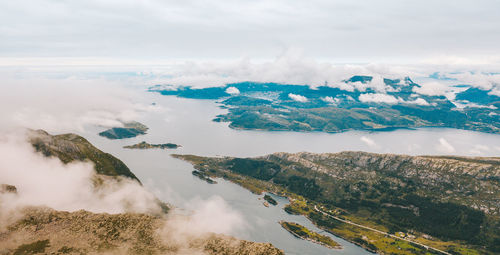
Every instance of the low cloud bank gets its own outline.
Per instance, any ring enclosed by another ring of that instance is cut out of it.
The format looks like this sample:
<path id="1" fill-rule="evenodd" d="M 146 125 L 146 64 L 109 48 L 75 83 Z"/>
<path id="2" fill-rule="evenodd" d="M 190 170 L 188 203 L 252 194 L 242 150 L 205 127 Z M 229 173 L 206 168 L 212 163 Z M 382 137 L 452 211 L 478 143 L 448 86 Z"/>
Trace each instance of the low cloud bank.
<path id="1" fill-rule="evenodd" d="M 394 104 L 398 104 L 402 103 L 420 105 L 426 106 L 430 105 L 425 99 L 421 98 L 416 98 L 415 100 L 411 101 L 406 101 L 401 98 L 386 94 L 378 93 L 369 93 L 365 94 L 361 94 L 359 97 L 360 102 L 371 103 L 377 103 Z"/>
<path id="2" fill-rule="evenodd" d="M 488 71 L 490 69 L 484 66 L 453 66 L 410 64 L 403 65 L 393 64 L 334 64 L 330 62 L 323 62 L 309 58 L 296 49 L 289 49 L 275 59 L 268 61 L 256 61 L 246 58 L 234 61 L 194 61 L 169 63 L 168 68 L 159 68 L 151 73 L 155 78 L 147 82 L 151 85 L 161 84 L 175 86 L 190 86 L 197 88 L 225 86 L 227 84 L 247 81 L 260 82 L 269 82 L 285 84 L 308 85 L 314 88 L 325 85 L 347 91 L 356 91 L 365 92 L 369 88 L 379 94 L 398 91 L 393 87 L 385 84 L 384 78 L 399 80 L 398 86 L 407 86 L 406 76 L 422 86 L 414 88 L 414 93 L 423 95 L 436 96 L 444 95 L 452 101 L 456 93 L 467 89 L 455 87 L 455 85 L 468 85 L 482 89 L 491 90 L 490 94 L 500 95 L 500 74 Z M 355 75 L 368 76 L 373 78 L 369 81 L 345 82 Z M 233 89 L 228 89 L 228 93 L 233 94 Z"/>
<path id="3" fill-rule="evenodd" d="M 187 202 L 185 206 L 188 213 L 188 215 L 177 212 L 172 213 L 169 217 L 168 226 L 169 231 L 172 231 L 178 235 L 184 236 L 197 235 L 202 235 L 206 233 L 215 233 L 220 234 L 233 235 L 237 232 L 248 228 L 248 225 L 244 219 L 243 215 L 231 208 L 229 204 L 222 198 L 218 196 L 214 196 L 205 200 L 195 199 Z"/>
<path id="4" fill-rule="evenodd" d="M 0 136 L 0 153 L 3 157 L 0 161 L 0 184 L 6 184 L 16 186 L 17 192 L 0 192 L 0 224 L 6 226 L 22 216 L 22 208 L 29 206 L 37 206 L 48 207 L 61 211 L 70 211 L 85 210 L 97 213 L 124 213 L 128 212 L 139 213 L 158 214 L 162 212 L 155 195 L 135 181 L 127 178 L 105 178 L 96 186 L 94 165 L 89 162 L 81 162 L 77 161 L 65 164 L 55 157 L 46 157 L 40 153 L 36 152 L 22 132 Z M 236 231 L 247 227 L 242 215 L 233 209 L 220 197 L 213 197 L 207 200 L 197 200 L 188 202 L 188 213 L 179 213 L 178 209 L 174 209 L 167 215 L 165 228 L 160 230 L 165 237 L 177 239 L 180 244 L 191 238 L 198 238 L 210 233 L 214 233 L 231 235 Z"/>
<path id="5" fill-rule="evenodd" d="M 83 131 L 86 125 L 115 126 L 121 126 L 123 121 L 130 121 L 139 117 L 141 112 L 162 110 L 157 106 L 135 103 L 133 99 L 139 96 L 136 91 L 126 88 L 118 83 L 99 79 L 89 79 L 63 78 L 59 79 L 41 78 L 24 78 L 2 77 L 0 81 L 0 100 L 3 104 L 0 108 L 0 132 L 12 131 L 21 127 L 46 130 L 50 132 L 68 132 Z"/>
<path id="6" fill-rule="evenodd" d="M 192 86 L 197 88 L 223 86 L 229 83 L 248 81 L 261 82 L 270 82 L 287 84 L 308 85 L 315 87 L 325 85 L 336 87 L 346 90 L 351 90 L 363 87 L 371 87 L 381 91 L 385 90 L 384 78 L 402 78 L 408 76 L 419 76 L 423 74 L 412 67 L 381 64 L 334 64 L 315 60 L 306 56 L 298 49 L 290 48 L 273 60 L 267 61 L 258 61 L 245 58 L 234 61 L 193 61 L 169 63 L 168 68 L 156 69 L 153 73 L 157 78 L 149 82 L 179 86 Z M 355 75 L 370 75 L 375 77 L 369 84 L 348 83 L 342 82 Z"/>
<path id="7" fill-rule="evenodd" d="M 0 194 L 0 201 L 2 210 L 11 210 L 26 206 L 46 206 L 56 210 L 69 211 L 74 211 L 82 209 L 97 213 L 103 212 L 112 213 L 134 212 L 145 213 L 158 213 L 160 209 L 154 195 L 148 191 L 137 182 L 126 178 L 120 178 L 116 179 L 106 178 L 102 184 L 96 187 L 94 165 L 89 162 L 73 162 L 65 164 L 55 157 L 46 157 L 40 153 L 37 153 L 21 134 L 2 136 L 0 143 L 0 153 L 3 157 L 0 161 L 0 179 L 2 183 L 16 186 L 18 194 L 6 193 Z"/>
<path id="8" fill-rule="evenodd" d="M 379 103 L 396 104 L 401 102 L 401 99 L 399 99 L 391 95 L 384 94 L 378 93 L 375 93 L 371 94 L 362 94 L 359 96 L 359 100 L 362 102 L 370 102 Z"/>

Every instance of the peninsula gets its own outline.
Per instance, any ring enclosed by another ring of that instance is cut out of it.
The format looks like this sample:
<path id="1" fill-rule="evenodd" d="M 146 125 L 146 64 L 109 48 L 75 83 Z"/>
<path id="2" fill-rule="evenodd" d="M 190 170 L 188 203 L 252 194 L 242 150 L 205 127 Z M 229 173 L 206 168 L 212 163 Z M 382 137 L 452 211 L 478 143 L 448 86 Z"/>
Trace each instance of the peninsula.
<path id="1" fill-rule="evenodd" d="M 289 198 L 290 202 L 284 209 L 289 213 L 305 215 L 321 228 L 371 251 L 383 254 L 407 254 L 424 253 L 430 249 L 442 254 L 494 254 L 500 251 L 500 205 L 498 199 L 500 195 L 500 158 L 492 157 L 426 156 L 413 156 L 390 154 L 381 154 L 349 151 L 337 153 L 276 153 L 256 158 L 204 157 L 189 155 L 173 155 L 193 164 L 196 169 L 211 169 L 205 172 L 210 176 L 224 178 L 246 188 L 255 193 L 269 192 Z"/>

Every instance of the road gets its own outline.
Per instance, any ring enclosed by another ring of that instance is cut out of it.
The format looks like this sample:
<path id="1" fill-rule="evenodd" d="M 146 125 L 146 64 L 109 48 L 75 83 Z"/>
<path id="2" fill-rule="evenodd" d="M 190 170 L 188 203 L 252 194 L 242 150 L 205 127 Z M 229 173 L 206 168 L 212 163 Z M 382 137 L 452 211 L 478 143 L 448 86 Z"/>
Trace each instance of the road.
<path id="1" fill-rule="evenodd" d="M 445 251 L 435 248 L 429 246 L 418 242 L 399 237 L 395 235 L 382 231 L 366 226 L 362 225 L 346 220 L 340 218 L 332 215 L 323 211 L 319 209 L 318 209 L 316 205 L 314 205 L 314 209 L 318 212 L 319 212 L 326 216 L 334 219 L 341 222 L 352 225 L 362 228 L 366 229 L 385 235 L 389 236 L 393 238 L 401 240 L 429 249 L 442 253 L 442 254 L 451 255 L 451 254 Z"/>

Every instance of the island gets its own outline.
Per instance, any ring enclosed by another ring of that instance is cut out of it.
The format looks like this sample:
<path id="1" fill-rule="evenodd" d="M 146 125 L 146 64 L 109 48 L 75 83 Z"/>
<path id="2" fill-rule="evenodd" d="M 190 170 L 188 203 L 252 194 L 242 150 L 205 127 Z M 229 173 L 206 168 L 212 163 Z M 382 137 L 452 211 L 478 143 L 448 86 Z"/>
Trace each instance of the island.
<path id="1" fill-rule="evenodd" d="M 13 185 L 4 184 L 0 184 L 0 194 L 3 193 L 8 193 L 17 194 L 17 188 Z"/>
<path id="2" fill-rule="evenodd" d="M 193 172 L 192 170 L 192 175 L 198 177 L 200 179 L 205 181 L 210 184 L 217 184 L 217 182 L 210 178 L 205 172 L 201 171 L 194 170 Z"/>
<path id="3" fill-rule="evenodd" d="M 141 142 L 133 145 L 122 146 L 124 147 L 122 148 L 133 149 L 176 149 L 180 147 L 181 147 L 181 145 L 173 144 L 174 143 L 158 144 L 150 144 L 144 141 Z"/>
<path id="4" fill-rule="evenodd" d="M 285 206 L 285 212 L 306 216 L 318 227 L 373 252 L 383 254 L 423 254 L 427 252 L 445 254 L 494 254 L 500 251 L 500 209 L 498 201 L 500 194 L 500 158 L 496 157 L 424 156 L 415 156 L 346 151 L 337 153 L 278 153 L 252 158 L 222 157 L 204 157 L 192 155 L 172 155 L 192 163 L 195 169 L 209 169 L 210 176 L 222 178 L 240 185 L 257 194 L 266 192 L 288 197 L 290 203 Z"/>
<path id="5" fill-rule="evenodd" d="M 123 123 L 123 127 L 115 127 L 111 128 L 99 133 L 99 135 L 105 137 L 109 139 L 119 139 L 130 138 L 135 137 L 139 135 L 144 135 L 149 128 L 143 124 L 135 121 L 131 121 L 133 122 L 127 122 Z"/>
<path id="6" fill-rule="evenodd" d="M 227 111 L 213 118 L 214 122 L 230 122 L 229 127 L 234 129 L 307 132 L 315 131 L 335 133 L 351 130 L 384 131 L 399 129 L 430 127 L 444 127 L 500 134 L 500 97 L 491 89 L 482 89 L 467 85 L 455 85 L 454 90 L 454 98 L 441 95 L 429 95 L 423 88 L 408 77 L 397 79 L 384 79 L 377 82 L 373 76 L 356 75 L 339 83 L 335 86 L 324 85 L 316 87 L 305 85 L 296 85 L 272 83 L 244 82 L 228 84 L 221 87 L 204 88 L 156 86 L 151 87 L 148 91 L 185 98 L 216 100 Z M 229 93 L 225 91 L 237 91 L 238 93 Z"/>
<path id="7" fill-rule="evenodd" d="M 291 222 L 281 221 L 279 222 L 282 227 L 293 235 L 299 238 L 319 244 L 332 249 L 339 249 L 341 248 L 340 244 L 339 244 L 329 237 L 324 235 L 322 235 L 312 231 L 305 227 L 297 223 Z"/>
<path id="8" fill-rule="evenodd" d="M 274 205 L 275 206 L 279 203 L 269 195 L 267 194 L 264 195 L 264 200 L 265 200 L 270 204 Z"/>

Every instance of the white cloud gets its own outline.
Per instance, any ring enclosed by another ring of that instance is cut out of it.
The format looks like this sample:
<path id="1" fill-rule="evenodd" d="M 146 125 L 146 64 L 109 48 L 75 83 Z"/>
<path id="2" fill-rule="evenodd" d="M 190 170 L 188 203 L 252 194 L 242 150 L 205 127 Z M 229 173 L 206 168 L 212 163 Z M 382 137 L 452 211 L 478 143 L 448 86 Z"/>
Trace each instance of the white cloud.
<path id="1" fill-rule="evenodd" d="M 463 72 L 459 73 L 455 73 L 447 74 L 449 76 L 456 79 L 462 83 L 470 85 L 474 87 L 477 87 L 484 90 L 489 90 L 495 88 L 500 85 L 500 74 L 487 74 L 479 72 L 474 73 L 468 72 Z"/>
<path id="2" fill-rule="evenodd" d="M 363 136 L 359 139 L 366 144 L 371 147 L 376 147 L 377 145 L 374 140 L 365 136 Z"/>
<path id="3" fill-rule="evenodd" d="M 391 95 L 384 94 L 378 93 L 368 93 L 366 94 L 362 94 L 359 96 L 359 100 L 362 102 L 367 102 L 382 103 L 393 104 L 397 104 L 402 102 L 402 100 L 395 97 Z"/>
<path id="4" fill-rule="evenodd" d="M 240 92 L 237 88 L 233 87 L 229 87 L 224 91 L 229 94 L 234 95 L 240 94 Z"/>
<path id="5" fill-rule="evenodd" d="M 420 105 L 424 106 L 428 106 L 430 105 L 425 99 L 421 98 L 418 98 L 413 101 L 405 101 L 405 103 L 412 104 Z"/>
<path id="6" fill-rule="evenodd" d="M 0 194 L 1 214 L 25 206 L 46 206 L 57 210 L 72 211 L 83 209 L 94 212 L 120 213 L 125 212 L 159 212 L 160 209 L 153 194 L 148 191 L 137 182 L 124 178 L 117 180 L 109 178 L 96 190 L 93 177 L 95 172 L 93 164 L 86 162 L 76 162 L 64 164 L 57 158 L 47 158 L 40 153 L 36 153 L 31 145 L 26 141 L 24 136 L 11 134 L 0 136 L 0 152 L 3 156 L 0 162 L 0 182 L 16 186 L 19 194 Z"/>
<path id="7" fill-rule="evenodd" d="M 419 94 L 425 95 L 434 96 L 446 95 L 451 89 L 449 86 L 443 83 L 435 81 L 429 81 L 431 82 L 426 82 L 419 84 L 422 87 L 415 87 L 414 86 L 413 91 Z"/>
<path id="8" fill-rule="evenodd" d="M 113 82 L 101 79 L 53 78 L 34 77 L 12 78 L 0 74 L 0 100 L 3 104 L 0 108 L 0 131 L 16 129 L 20 127 L 25 127 L 35 129 L 44 129 L 50 132 L 68 132 L 81 131 L 88 125 L 117 126 L 123 125 L 119 120 L 128 121 L 134 120 L 139 117 L 141 112 L 162 111 L 163 109 L 156 105 L 145 105 L 133 102 L 139 97 L 137 91 L 120 85 L 117 81 Z"/>
<path id="9" fill-rule="evenodd" d="M 413 104 L 425 106 L 429 106 L 430 105 L 425 99 L 421 98 L 416 98 L 415 100 L 411 101 L 406 101 L 401 98 L 397 98 L 391 95 L 379 93 L 369 93 L 365 94 L 361 94 L 358 99 L 362 102 L 384 103 L 391 104 L 398 104 L 402 103 L 409 104 Z"/>
<path id="10" fill-rule="evenodd" d="M 192 212 L 188 220 L 180 220 L 175 223 L 177 225 L 176 230 L 181 234 L 187 231 L 191 234 L 196 231 L 196 232 L 203 233 L 209 232 L 232 235 L 237 231 L 247 228 L 248 226 L 242 214 L 231 207 L 224 199 L 219 196 L 214 196 L 202 201 L 199 197 L 185 203 L 185 209 Z"/>
<path id="11" fill-rule="evenodd" d="M 341 101 L 337 98 L 334 98 L 330 96 L 326 96 L 328 97 L 322 97 L 321 99 L 325 102 L 332 104 L 336 104 L 340 102 Z"/>
<path id="12" fill-rule="evenodd" d="M 439 151 L 443 153 L 454 153 L 456 150 L 448 141 L 443 138 L 440 138 L 439 141 L 439 143 L 436 148 Z"/>
<path id="13" fill-rule="evenodd" d="M 297 95 L 292 93 L 290 93 L 289 92 L 288 97 L 291 99 L 295 101 L 305 103 L 303 102 L 308 102 L 308 99 L 305 97 L 301 95 Z"/>
<path id="14" fill-rule="evenodd" d="M 452 102 L 456 107 L 460 109 L 467 108 L 486 108 L 494 110 L 498 109 L 496 106 L 492 105 L 481 105 L 474 103 L 469 102 L 464 100 L 465 101 L 456 102 L 458 101 L 452 101 Z"/>
<path id="15" fill-rule="evenodd" d="M 370 87 L 374 89 L 375 91 L 380 92 L 384 92 L 389 88 L 393 88 L 388 86 L 387 86 L 384 81 L 382 76 L 380 75 L 374 75 L 372 79 L 368 84 L 368 87 Z"/>
<path id="16" fill-rule="evenodd" d="M 218 196 L 214 196 L 205 200 L 195 199 L 186 204 L 187 212 L 179 209 L 175 209 L 169 212 L 165 226 L 158 231 L 158 234 L 165 240 L 170 243 L 174 242 L 178 246 L 175 254 L 206 254 L 198 250 L 194 250 L 190 245 L 195 240 L 199 240 L 199 238 L 206 238 L 208 233 L 212 233 L 228 235 L 236 235 L 245 231 L 249 226 L 241 213 L 233 209 L 225 200 Z"/>
<path id="17" fill-rule="evenodd" d="M 499 96 L 500 98 L 500 88 L 494 88 L 493 90 L 488 93 L 488 94 L 493 95 Z"/>
<path id="18" fill-rule="evenodd" d="M 491 148 L 485 145 L 477 144 L 475 145 L 468 151 L 472 154 L 480 155 L 484 155 L 485 152 L 489 152 Z"/>

